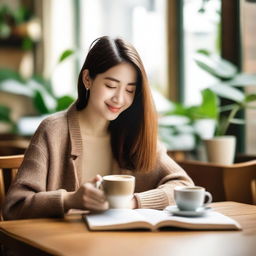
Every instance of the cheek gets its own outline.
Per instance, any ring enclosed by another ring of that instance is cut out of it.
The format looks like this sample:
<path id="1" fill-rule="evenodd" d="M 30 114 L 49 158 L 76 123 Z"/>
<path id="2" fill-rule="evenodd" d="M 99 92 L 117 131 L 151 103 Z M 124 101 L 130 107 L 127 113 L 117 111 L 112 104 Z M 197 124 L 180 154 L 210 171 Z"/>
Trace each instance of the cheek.
<path id="1" fill-rule="evenodd" d="M 136 95 L 128 95 L 127 98 L 126 103 L 127 101 L 127 108 L 131 106 L 134 100 L 134 96 Z"/>
<path id="2" fill-rule="evenodd" d="M 94 98 L 96 100 L 103 100 L 108 97 L 108 93 L 105 89 L 104 91 L 104 88 L 98 88 L 96 89 L 91 91 L 91 95 L 93 99 Z"/>

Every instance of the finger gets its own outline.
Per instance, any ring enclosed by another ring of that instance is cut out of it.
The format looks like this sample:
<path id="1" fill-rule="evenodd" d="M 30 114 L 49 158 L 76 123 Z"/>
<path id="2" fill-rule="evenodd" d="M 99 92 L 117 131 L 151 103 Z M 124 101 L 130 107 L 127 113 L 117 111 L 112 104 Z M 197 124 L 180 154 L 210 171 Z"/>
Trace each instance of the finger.
<path id="1" fill-rule="evenodd" d="M 97 174 L 96 177 L 97 182 L 98 181 L 102 181 L 103 179 L 101 175 Z"/>
<path id="2" fill-rule="evenodd" d="M 100 183 L 102 180 L 102 176 L 98 174 L 89 182 L 94 183 L 95 183 L 99 181 Z"/>
<path id="3" fill-rule="evenodd" d="M 101 175 L 97 174 L 94 178 L 89 181 L 91 183 L 98 189 L 103 190 L 101 188 L 101 184 L 103 179 Z"/>
<path id="4" fill-rule="evenodd" d="M 94 212 L 101 211 L 105 211 L 109 209 L 109 203 L 107 201 L 103 204 L 101 204 L 98 208 L 97 206 L 92 209 L 90 210 L 92 211 L 96 211 Z"/>
<path id="5" fill-rule="evenodd" d="M 93 205 L 91 209 L 91 210 L 96 211 L 104 211 L 108 209 L 109 209 L 109 204 L 107 201 L 102 204 L 98 205 Z"/>
<path id="6" fill-rule="evenodd" d="M 105 201 L 105 197 L 104 192 L 100 190 L 95 188 L 92 184 L 88 183 L 86 184 L 85 185 L 85 196 L 86 196 L 93 199 L 94 200 L 99 202 L 102 203 Z"/>
<path id="7" fill-rule="evenodd" d="M 107 210 L 109 207 L 109 205 L 107 201 L 101 202 L 101 203 L 97 201 L 87 197 L 87 198 L 84 199 L 84 205 L 86 209 L 93 210 Z"/>

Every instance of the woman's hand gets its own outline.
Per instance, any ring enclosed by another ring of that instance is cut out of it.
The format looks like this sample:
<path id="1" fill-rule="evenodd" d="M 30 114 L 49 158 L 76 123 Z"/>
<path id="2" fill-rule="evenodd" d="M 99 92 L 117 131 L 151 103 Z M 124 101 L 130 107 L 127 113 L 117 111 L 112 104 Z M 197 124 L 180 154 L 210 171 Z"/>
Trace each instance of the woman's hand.
<path id="1" fill-rule="evenodd" d="M 134 195 L 131 201 L 131 209 L 135 209 L 138 208 L 138 204 L 137 200 L 135 196 Z"/>
<path id="2" fill-rule="evenodd" d="M 69 210 L 70 209 L 80 209 L 98 211 L 103 211 L 108 209 L 109 205 L 105 198 L 104 192 L 96 187 L 95 184 L 103 179 L 100 175 L 97 175 L 92 181 L 84 184 L 76 191 L 74 192 L 66 192 L 64 195 L 64 206 L 65 212 Z"/>

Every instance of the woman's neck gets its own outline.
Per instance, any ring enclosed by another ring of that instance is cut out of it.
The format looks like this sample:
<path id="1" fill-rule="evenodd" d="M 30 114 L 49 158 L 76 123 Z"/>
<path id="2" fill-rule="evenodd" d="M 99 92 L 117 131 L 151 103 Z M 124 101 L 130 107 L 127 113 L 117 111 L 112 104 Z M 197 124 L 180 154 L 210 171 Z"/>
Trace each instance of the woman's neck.
<path id="1" fill-rule="evenodd" d="M 80 127 L 82 134 L 86 134 L 92 136 L 104 136 L 108 134 L 108 131 L 109 121 L 107 121 L 96 116 L 95 113 L 93 116 L 85 107 L 85 109 L 78 112 L 78 116 Z"/>

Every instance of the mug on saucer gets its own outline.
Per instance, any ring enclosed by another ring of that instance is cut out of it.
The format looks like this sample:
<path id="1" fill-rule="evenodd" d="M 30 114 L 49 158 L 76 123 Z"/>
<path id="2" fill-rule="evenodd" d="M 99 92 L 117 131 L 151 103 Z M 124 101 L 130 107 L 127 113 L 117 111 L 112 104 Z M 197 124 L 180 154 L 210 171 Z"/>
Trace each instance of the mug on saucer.
<path id="1" fill-rule="evenodd" d="M 174 188 L 174 197 L 177 207 L 182 211 L 195 211 L 199 209 L 200 208 L 204 208 L 212 202 L 212 197 L 211 193 L 206 191 L 204 187 L 196 186 L 178 186 Z"/>

